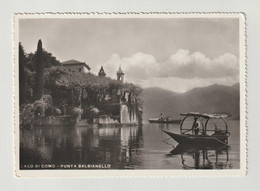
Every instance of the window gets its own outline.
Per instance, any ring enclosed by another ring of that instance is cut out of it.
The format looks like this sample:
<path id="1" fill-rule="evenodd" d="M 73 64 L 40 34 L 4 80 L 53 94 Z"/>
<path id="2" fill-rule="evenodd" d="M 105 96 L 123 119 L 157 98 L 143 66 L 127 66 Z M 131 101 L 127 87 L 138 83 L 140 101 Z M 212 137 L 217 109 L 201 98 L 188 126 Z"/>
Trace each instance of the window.
<path id="1" fill-rule="evenodd" d="M 81 72 L 81 70 L 83 69 L 79 68 L 79 72 Z"/>

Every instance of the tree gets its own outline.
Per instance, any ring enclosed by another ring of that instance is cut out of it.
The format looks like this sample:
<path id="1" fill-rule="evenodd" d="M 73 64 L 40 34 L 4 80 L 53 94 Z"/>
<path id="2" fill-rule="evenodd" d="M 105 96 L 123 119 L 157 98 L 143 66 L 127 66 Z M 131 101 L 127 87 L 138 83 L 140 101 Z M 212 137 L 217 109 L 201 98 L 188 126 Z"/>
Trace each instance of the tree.
<path id="1" fill-rule="evenodd" d="M 25 53 L 22 45 L 21 44 L 20 42 L 19 45 L 19 101 L 20 99 L 19 103 L 21 106 L 24 102 L 25 104 L 26 90 L 26 76 L 25 72 L 24 68 L 25 70 L 26 58 Z"/>
<path id="2" fill-rule="evenodd" d="M 26 74 L 24 69 L 25 69 L 26 62 L 26 58 L 25 53 L 23 47 L 21 43 L 19 43 L 19 101 L 20 99 L 19 103 L 21 106 L 24 102 L 25 104 L 26 94 Z"/>
<path id="3" fill-rule="evenodd" d="M 35 100 L 39 100 L 42 96 L 43 95 L 44 79 L 44 67 L 43 56 L 42 41 L 40 40 L 39 39 L 36 53 L 35 64 L 34 62 L 35 66 L 36 74 L 35 80 L 34 97 Z"/>
<path id="4" fill-rule="evenodd" d="M 44 64 L 44 68 L 49 68 L 53 66 L 57 66 L 61 65 L 60 61 L 56 59 L 57 58 L 50 53 L 43 49 L 42 54 Z M 30 71 L 34 72 L 36 69 L 35 63 L 36 59 L 36 55 L 37 51 L 33 53 L 29 53 L 27 56 L 27 67 Z"/>

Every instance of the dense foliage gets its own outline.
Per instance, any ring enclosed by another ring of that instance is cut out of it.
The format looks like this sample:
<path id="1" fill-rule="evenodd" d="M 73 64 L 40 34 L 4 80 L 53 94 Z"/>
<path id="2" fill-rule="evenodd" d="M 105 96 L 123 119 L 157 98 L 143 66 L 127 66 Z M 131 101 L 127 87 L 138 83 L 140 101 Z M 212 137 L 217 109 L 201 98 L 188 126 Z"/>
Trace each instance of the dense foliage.
<path id="1" fill-rule="evenodd" d="M 123 83 L 119 81 L 106 77 L 101 77 L 94 75 L 90 73 L 76 73 L 68 71 L 65 67 L 58 66 L 45 69 L 45 87 L 46 91 L 51 92 L 52 95 L 56 104 L 59 105 L 57 102 L 62 102 L 62 100 L 68 104 L 79 106 L 83 104 L 88 106 L 92 105 L 97 106 L 109 102 L 113 97 L 117 96 L 119 90 L 124 91 L 131 92 L 132 99 L 136 100 L 136 104 L 138 104 L 141 108 L 141 101 L 139 97 L 142 90 L 142 88 L 136 85 L 129 83 Z M 80 96 L 81 102 L 82 103 L 78 103 L 77 100 Z M 55 101 L 55 97 L 60 98 Z M 116 97 L 112 101 L 116 102 Z"/>
<path id="2" fill-rule="evenodd" d="M 135 85 L 131 83 L 123 83 L 120 81 L 115 80 L 107 77 L 100 77 L 90 73 L 79 73 L 71 72 L 66 68 L 62 66 L 55 66 L 57 67 L 52 67 L 45 70 L 45 77 L 44 75 L 46 86 L 49 88 L 54 88 L 51 86 L 57 86 L 57 85 L 69 87 L 71 88 L 77 86 L 83 87 L 88 89 L 102 93 L 103 92 L 111 93 L 115 88 L 121 88 L 126 91 L 132 92 L 133 94 L 138 95 L 142 92 L 142 88 L 137 85 Z"/>
<path id="3" fill-rule="evenodd" d="M 19 60 L 20 90 L 21 110 L 21 119 L 24 118 L 24 122 L 28 123 L 39 117 L 52 116 L 58 115 L 69 116 L 78 122 L 82 115 L 86 118 L 95 118 L 100 114 L 119 115 L 120 106 L 118 105 L 120 101 L 127 102 L 130 110 L 135 110 L 140 113 L 142 105 L 141 99 L 139 98 L 142 88 L 137 85 L 126 83 L 103 76 L 99 76 L 89 73 L 69 71 L 66 67 L 61 66 L 60 62 L 48 52 L 43 50 L 41 40 L 39 40 L 36 53 L 25 54 L 25 53 L 21 44 L 19 44 Z M 122 98 L 127 94 L 124 92 L 127 92 L 128 99 Z"/>
<path id="4" fill-rule="evenodd" d="M 42 50 L 42 56 L 44 67 L 45 68 L 49 68 L 53 66 L 57 66 L 61 64 L 60 61 L 57 60 L 56 57 L 55 57 L 50 53 L 43 49 Z M 36 54 L 37 52 L 33 53 L 29 53 L 26 57 L 27 57 L 27 65 L 26 67 L 31 71 L 36 71 L 36 64 L 35 66 L 36 60 Z"/>
<path id="5" fill-rule="evenodd" d="M 24 103 L 31 103 L 35 101 L 34 97 L 36 93 L 35 91 L 36 85 L 36 70 L 37 66 L 39 63 L 39 55 L 37 54 L 38 50 L 33 53 L 26 54 L 23 47 L 21 43 L 19 43 L 19 85 L 20 101 L 20 105 Z M 60 61 L 59 61 L 50 53 L 45 50 L 41 47 L 41 60 L 43 63 L 44 68 L 49 68 L 53 66 L 57 66 L 60 65 Z M 43 90 L 44 92 L 44 87 Z"/>

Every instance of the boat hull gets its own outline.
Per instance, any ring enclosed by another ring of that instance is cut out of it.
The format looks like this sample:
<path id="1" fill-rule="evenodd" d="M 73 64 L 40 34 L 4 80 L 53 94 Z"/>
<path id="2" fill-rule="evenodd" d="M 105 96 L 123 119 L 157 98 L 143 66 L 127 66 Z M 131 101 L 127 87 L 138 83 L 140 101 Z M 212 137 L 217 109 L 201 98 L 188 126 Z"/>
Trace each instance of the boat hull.
<path id="1" fill-rule="evenodd" d="M 167 134 L 177 142 L 180 144 L 185 145 L 206 145 L 210 146 L 227 145 L 226 142 L 226 141 L 228 137 L 225 135 L 210 135 L 212 136 L 206 135 L 195 135 L 181 134 L 177 134 L 165 131 L 162 132 L 164 132 Z"/>
<path id="2" fill-rule="evenodd" d="M 152 123 L 157 123 L 172 124 L 180 124 L 181 120 L 167 120 L 169 121 L 165 120 L 156 120 L 150 119 L 149 122 Z"/>

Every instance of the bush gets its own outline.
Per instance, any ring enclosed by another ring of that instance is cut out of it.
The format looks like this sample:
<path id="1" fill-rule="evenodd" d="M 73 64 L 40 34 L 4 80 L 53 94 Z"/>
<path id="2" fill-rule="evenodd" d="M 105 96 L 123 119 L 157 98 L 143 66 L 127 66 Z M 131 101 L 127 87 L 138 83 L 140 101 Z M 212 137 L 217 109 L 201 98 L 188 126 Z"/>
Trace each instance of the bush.
<path id="1" fill-rule="evenodd" d="M 80 119 L 81 119 L 81 114 L 82 116 L 83 110 L 81 108 L 75 107 L 72 109 L 72 117 L 75 121 L 75 124 L 78 124 Z"/>
<path id="2" fill-rule="evenodd" d="M 49 116 L 53 114 L 52 97 L 51 95 L 43 95 L 41 99 L 40 100 L 36 100 L 34 103 L 34 108 L 35 114 L 36 116 L 40 116 L 42 117 L 46 115 Z"/>
<path id="3" fill-rule="evenodd" d="M 75 117 L 76 117 L 82 114 L 83 112 L 83 110 L 81 108 L 75 107 L 72 109 L 72 116 Z"/>
<path id="4" fill-rule="evenodd" d="M 46 116 L 45 115 L 45 111 L 47 107 L 47 104 L 41 100 L 38 100 L 34 102 L 34 108 L 35 116 L 40 117 Z"/>
<path id="5" fill-rule="evenodd" d="M 23 104 L 20 109 L 20 123 L 21 127 L 29 127 L 33 125 L 33 122 L 35 118 L 34 113 L 34 105 L 32 104 Z"/>
<path id="6" fill-rule="evenodd" d="M 53 108 L 53 114 L 56 115 L 61 115 L 62 112 L 61 111 L 59 108 Z"/>

